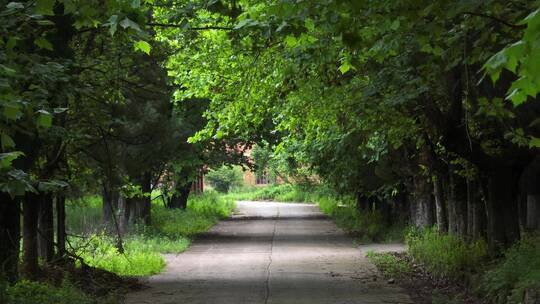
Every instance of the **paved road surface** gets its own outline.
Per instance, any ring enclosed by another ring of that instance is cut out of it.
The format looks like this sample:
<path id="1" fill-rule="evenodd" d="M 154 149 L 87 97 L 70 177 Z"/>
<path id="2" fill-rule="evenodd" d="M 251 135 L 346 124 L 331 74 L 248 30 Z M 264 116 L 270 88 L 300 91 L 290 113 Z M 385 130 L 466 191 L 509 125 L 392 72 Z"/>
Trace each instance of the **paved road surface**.
<path id="1" fill-rule="evenodd" d="M 222 221 L 202 237 L 198 238 L 186 252 L 176 255 L 165 255 L 167 263 L 166 271 L 147 280 L 148 288 L 128 295 L 125 303 L 132 304 L 222 304 L 352 304 L 385 303 L 413 303 L 399 287 L 387 283 L 365 257 L 365 249 L 354 246 L 351 238 L 347 236 L 328 219 L 323 216 L 315 205 L 263 202 L 238 202 L 236 215 L 231 219 Z M 370 246 L 369 249 L 384 250 L 386 246 Z"/>

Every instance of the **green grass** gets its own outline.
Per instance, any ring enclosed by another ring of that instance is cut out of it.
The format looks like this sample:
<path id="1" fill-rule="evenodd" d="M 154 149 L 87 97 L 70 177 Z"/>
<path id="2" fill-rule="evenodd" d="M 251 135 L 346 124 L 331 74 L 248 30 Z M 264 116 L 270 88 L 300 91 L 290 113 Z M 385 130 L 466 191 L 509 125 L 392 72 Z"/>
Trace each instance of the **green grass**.
<path id="1" fill-rule="evenodd" d="M 98 303 L 77 288 L 73 286 L 66 281 L 60 287 L 53 286 L 45 283 L 22 280 L 16 283 L 15 285 L 7 287 L 6 291 L 7 297 L 4 298 L 5 302 L 1 303 L 14 304 L 70 304 L 74 303 L 83 304 L 91 304 Z"/>
<path id="2" fill-rule="evenodd" d="M 454 235 L 441 234 L 434 228 L 430 228 L 422 231 L 417 231 L 411 230 L 408 234 L 406 240 L 408 247 L 408 253 L 414 260 L 423 264 L 429 272 L 437 276 L 455 279 L 461 279 L 469 273 L 477 271 L 479 266 L 488 257 L 487 252 L 487 244 L 481 239 L 470 244 L 459 237 Z"/>
<path id="3" fill-rule="evenodd" d="M 390 278 L 401 278 L 409 276 L 413 270 L 409 264 L 390 253 L 376 253 L 373 251 L 369 251 L 367 254 L 368 259 L 374 264 L 376 265 L 378 269 L 382 272 L 385 277 Z"/>
<path id="4" fill-rule="evenodd" d="M 491 303 L 501 304 L 505 303 L 512 304 L 522 303 L 525 295 L 528 292 L 537 291 L 536 296 L 540 296 L 540 234 L 534 235 L 526 235 L 523 239 L 508 250 L 505 254 L 504 258 L 491 269 L 484 274 L 480 290 Z"/>
<path id="5" fill-rule="evenodd" d="M 317 196 L 317 192 L 320 192 L 320 188 L 316 186 L 303 186 L 288 184 L 278 184 L 266 186 L 243 188 L 237 189 L 228 194 L 227 197 L 234 200 L 246 200 L 259 201 L 264 200 L 268 201 L 289 202 L 301 202 L 314 203 Z"/>
<path id="6" fill-rule="evenodd" d="M 76 250 L 76 252 L 88 265 L 104 269 L 125 276 L 141 276 L 155 274 L 163 270 L 165 263 L 160 253 L 179 253 L 187 249 L 190 244 L 190 238 L 211 228 L 220 219 L 230 215 L 234 207 L 233 199 L 227 199 L 215 192 L 210 191 L 203 194 L 190 196 L 186 210 L 170 209 L 165 208 L 162 204 L 154 203 L 152 207 L 152 224 L 148 227 L 139 225 L 123 238 L 124 253 L 120 253 L 117 248 L 117 239 L 115 235 L 109 235 L 105 233 L 101 224 L 101 199 L 97 197 L 90 197 L 83 200 L 73 201 L 67 206 L 68 216 L 73 216 L 68 224 L 68 230 L 77 232 L 85 236 L 81 238 L 70 236 L 70 242 Z"/>

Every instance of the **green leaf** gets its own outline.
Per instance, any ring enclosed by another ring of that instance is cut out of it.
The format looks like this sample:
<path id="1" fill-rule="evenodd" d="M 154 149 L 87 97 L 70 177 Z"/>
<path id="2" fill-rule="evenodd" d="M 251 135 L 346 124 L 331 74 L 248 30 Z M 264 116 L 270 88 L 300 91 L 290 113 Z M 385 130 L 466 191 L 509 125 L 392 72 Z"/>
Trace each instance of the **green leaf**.
<path id="1" fill-rule="evenodd" d="M 141 1 L 139 0 L 132 0 L 131 5 L 132 8 L 139 8 L 141 4 Z"/>
<path id="2" fill-rule="evenodd" d="M 17 42 L 17 37 L 10 37 L 7 42 L 6 45 L 6 49 L 11 50 L 16 46 Z"/>
<path id="3" fill-rule="evenodd" d="M 10 120 L 16 120 L 21 112 L 20 107 L 17 103 L 8 103 L 3 105 L 3 113 L 4 117 Z"/>
<path id="4" fill-rule="evenodd" d="M 304 26 L 310 31 L 314 31 L 315 29 L 315 25 L 312 19 L 306 19 L 304 22 Z"/>
<path id="5" fill-rule="evenodd" d="M 141 32 L 141 30 L 138 24 L 134 22 L 128 18 L 125 18 L 119 23 L 122 28 L 126 29 L 130 28 L 138 32 Z"/>
<path id="6" fill-rule="evenodd" d="M 50 16 L 54 15 L 54 11 L 53 11 L 56 0 L 38 0 L 36 4 L 35 12 L 38 14 L 43 15 L 50 15 Z"/>
<path id="7" fill-rule="evenodd" d="M 298 41 L 296 37 L 291 35 L 288 35 L 284 40 L 285 43 L 287 47 L 292 48 L 293 48 L 298 45 Z"/>
<path id="8" fill-rule="evenodd" d="M 19 151 L 14 151 L 16 152 L 0 153 L 0 169 L 3 169 L 11 167 L 13 161 L 19 157 L 24 155 L 24 153 Z"/>
<path id="9" fill-rule="evenodd" d="M 396 19 L 396 20 L 393 21 L 390 27 L 391 27 L 392 30 L 396 30 L 399 29 L 400 25 L 400 21 Z"/>
<path id="10" fill-rule="evenodd" d="M 37 46 L 43 49 L 46 49 L 51 51 L 53 50 L 53 46 L 48 40 L 43 37 L 38 37 L 34 42 Z"/>
<path id="11" fill-rule="evenodd" d="M 347 73 L 352 68 L 354 67 L 347 61 L 346 61 L 344 62 L 343 62 L 339 68 L 339 71 L 343 74 Z"/>
<path id="12" fill-rule="evenodd" d="M 6 8 L 11 9 L 24 9 L 24 5 L 22 3 L 18 2 L 11 2 L 6 5 Z"/>
<path id="13" fill-rule="evenodd" d="M 112 37 L 116 33 L 118 24 L 118 15 L 111 15 L 107 23 L 104 24 L 107 26 L 109 26 L 109 33 Z"/>
<path id="14" fill-rule="evenodd" d="M 61 189 L 66 188 L 70 185 L 69 184 L 63 181 L 59 180 L 50 180 L 46 181 L 39 181 L 37 189 L 44 192 L 48 192 L 57 191 Z"/>
<path id="15" fill-rule="evenodd" d="M 12 138 L 8 135 L 6 133 L 2 132 L 0 135 L 0 139 L 2 148 L 4 150 L 15 147 L 15 143 Z"/>
<path id="16" fill-rule="evenodd" d="M 256 21 L 251 19 L 246 19 L 239 21 L 234 27 L 234 29 L 240 29 L 244 27 L 254 26 L 260 24 Z"/>
<path id="17" fill-rule="evenodd" d="M 48 128 L 52 126 L 52 115 L 48 112 L 44 110 L 39 110 L 38 113 L 37 124 L 39 127 Z"/>
<path id="18" fill-rule="evenodd" d="M 534 137 L 532 136 L 529 142 L 529 148 L 540 148 L 540 138 Z"/>
<path id="19" fill-rule="evenodd" d="M 141 51 L 149 55 L 151 50 L 151 47 L 149 43 L 143 40 L 142 40 L 135 42 L 134 47 L 136 51 Z"/>

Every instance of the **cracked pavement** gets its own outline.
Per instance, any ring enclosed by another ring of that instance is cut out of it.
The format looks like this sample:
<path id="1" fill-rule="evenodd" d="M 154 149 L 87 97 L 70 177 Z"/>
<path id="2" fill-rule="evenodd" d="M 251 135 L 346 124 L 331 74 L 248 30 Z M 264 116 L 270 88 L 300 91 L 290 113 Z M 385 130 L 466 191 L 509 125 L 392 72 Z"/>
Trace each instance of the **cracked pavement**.
<path id="1" fill-rule="evenodd" d="M 316 205 L 272 202 L 237 202 L 237 212 L 232 218 L 222 221 L 205 234 L 197 238 L 188 250 L 180 254 L 165 254 L 167 265 L 165 272 L 143 280 L 148 288 L 128 294 L 126 298 L 126 304 L 175 304 L 179 303 L 202 304 L 248 304 L 326 304 L 413 303 L 405 291 L 395 285 L 387 283 L 365 256 L 368 249 L 380 251 L 401 249 L 399 245 L 377 245 L 355 246 L 352 239 L 321 213 Z"/>

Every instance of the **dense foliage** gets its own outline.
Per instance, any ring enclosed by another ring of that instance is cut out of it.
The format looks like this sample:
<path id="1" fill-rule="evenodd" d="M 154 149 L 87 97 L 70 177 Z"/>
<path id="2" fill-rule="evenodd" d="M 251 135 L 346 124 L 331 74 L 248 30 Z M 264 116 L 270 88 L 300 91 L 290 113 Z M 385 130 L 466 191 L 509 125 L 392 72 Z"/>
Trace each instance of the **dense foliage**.
<path id="1" fill-rule="evenodd" d="M 319 1 L 279 0 L 110 0 L 40 0 L 0 2 L 0 240 L 0 266 L 10 282 L 38 277 L 41 257 L 45 265 L 72 258 L 66 245 L 66 200 L 101 195 L 101 218 L 117 252 L 125 252 L 123 237 L 138 225 L 171 227 L 171 219 L 157 211 L 152 218 L 152 193 L 158 191 L 166 208 L 186 209 L 193 183 L 210 168 L 218 168 L 223 164 L 244 164 L 259 173 L 268 173 L 304 184 L 325 183 L 347 203 L 326 202 L 320 205 L 345 223 L 366 221 L 390 226 L 407 221 L 421 230 L 436 225 L 431 243 L 448 240 L 465 248 L 485 238 L 490 256 L 496 257 L 521 239 L 525 231 L 540 230 L 540 155 L 540 104 L 536 93 L 540 92 L 540 10 L 537 1 L 522 0 L 448 1 L 323 0 Z M 209 176 L 226 192 L 232 177 L 214 170 Z M 370 235 L 378 235 L 379 225 L 364 225 Z M 243 154 L 252 147 L 254 162 L 248 162 Z M 299 191 L 289 198 L 309 199 Z"/>

